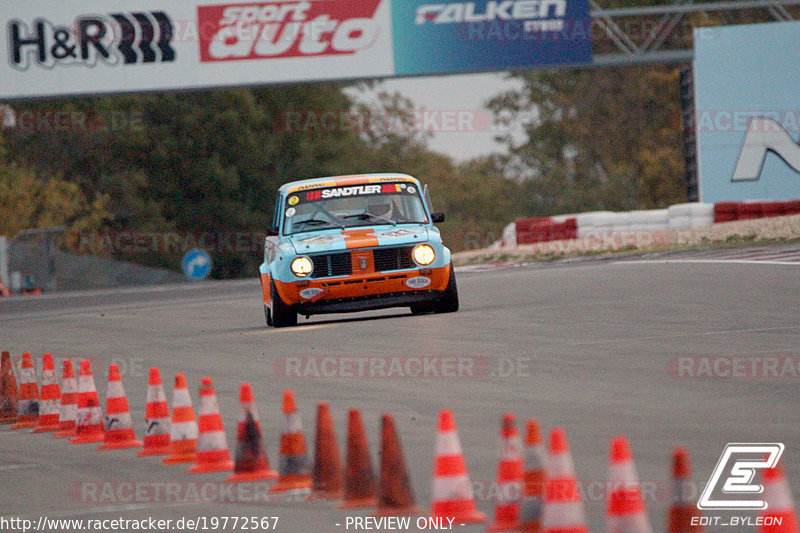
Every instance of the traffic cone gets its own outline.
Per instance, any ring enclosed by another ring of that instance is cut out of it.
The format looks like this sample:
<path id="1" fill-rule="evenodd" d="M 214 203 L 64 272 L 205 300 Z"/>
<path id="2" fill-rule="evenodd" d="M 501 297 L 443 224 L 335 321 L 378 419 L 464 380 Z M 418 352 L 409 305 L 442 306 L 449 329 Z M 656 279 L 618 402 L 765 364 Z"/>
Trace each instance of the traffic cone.
<path id="1" fill-rule="evenodd" d="M 380 476 L 378 492 L 378 505 L 377 516 L 388 516 L 421 514 L 423 510 L 416 506 L 409 476 L 398 436 L 395 427 L 392 415 L 385 414 L 382 418 L 382 436 Z"/>
<path id="2" fill-rule="evenodd" d="M 53 361 L 52 354 L 46 352 L 43 356 L 41 397 L 40 406 L 40 412 L 37 425 L 32 432 L 35 433 L 50 432 L 58 430 L 59 426 L 59 418 L 61 394 L 60 386 L 57 378 Z"/>
<path id="3" fill-rule="evenodd" d="M 254 402 L 254 397 L 251 385 L 243 382 L 240 386 L 240 402 L 242 407 L 237 429 L 237 448 L 233 474 L 226 479 L 227 482 L 252 481 L 264 479 L 275 479 L 279 474 L 270 468 L 266 452 L 263 445 L 261 427 L 257 411 Z"/>
<path id="4" fill-rule="evenodd" d="M 40 398 L 35 369 L 31 357 L 31 353 L 23 353 L 20 375 L 18 410 L 17 422 L 11 426 L 12 430 L 35 427 L 38 423 L 40 404 Z"/>
<path id="5" fill-rule="evenodd" d="M 669 510 L 668 533 L 696 533 L 704 530 L 704 526 L 696 525 L 691 525 L 692 519 L 701 515 L 687 488 L 691 486 L 691 466 L 687 450 L 682 447 L 675 447 L 673 453 L 672 480 L 673 478 L 671 505 Z"/>
<path id="6" fill-rule="evenodd" d="M 623 436 L 618 436 L 612 439 L 610 447 L 609 486 L 607 513 L 607 524 L 606 531 L 610 533 L 652 533 L 652 529 L 647 516 L 637 472 L 628 440 Z"/>
<path id="7" fill-rule="evenodd" d="M 211 378 L 205 377 L 201 380 L 200 395 L 200 404 L 198 422 L 199 433 L 197 443 L 197 453 L 194 466 L 189 469 L 188 473 L 202 473 L 232 470 L 235 465 L 231 459 L 216 396 Z"/>
<path id="8" fill-rule="evenodd" d="M 521 531 L 532 533 L 537 533 L 540 529 L 540 524 L 543 501 L 545 479 L 546 457 L 539 429 L 538 421 L 534 419 L 528 419 L 526 426 L 524 480 L 521 511 L 520 515 Z"/>
<path id="9" fill-rule="evenodd" d="M 317 417 L 314 462 L 312 480 L 312 490 L 311 499 L 324 499 L 337 500 L 342 498 L 343 494 L 344 475 L 342 463 L 328 402 L 319 402 L 317 412 Z"/>
<path id="10" fill-rule="evenodd" d="M 762 475 L 763 499 L 769 506 L 759 516 L 762 524 L 758 528 L 757 533 L 796 533 L 800 532 L 796 510 L 790 489 L 782 469 L 779 464 L 774 467 L 764 470 Z"/>
<path id="11" fill-rule="evenodd" d="M 563 428 L 552 428 L 550 436 L 547 475 L 545 486 L 544 503 L 541 522 L 541 532 L 546 533 L 561 533 L 567 531 L 571 533 L 588 533 L 584 509 L 566 436 Z"/>
<path id="12" fill-rule="evenodd" d="M 62 374 L 61 401 L 59 412 L 59 422 L 58 431 L 52 435 L 55 438 L 61 438 L 74 437 L 76 433 L 77 403 L 78 399 L 78 383 L 75 375 L 72 361 L 66 358 L 63 362 Z"/>
<path id="13" fill-rule="evenodd" d="M 163 464 L 174 464 L 194 462 L 196 458 L 196 454 L 198 435 L 198 428 L 186 380 L 185 373 L 176 373 L 174 381 L 171 424 L 170 429 L 170 436 L 169 455 L 161 460 Z"/>
<path id="14" fill-rule="evenodd" d="M 345 466 L 345 478 L 344 501 L 336 508 L 345 509 L 363 507 L 371 507 L 377 505 L 377 494 L 374 473 L 370 457 L 366 434 L 360 413 L 357 409 L 350 409 L 348 420 L 348 439 Z"/>
<path id="15" fill-rule="evenodd" d="M 99 442 L 104 441 L 104 434 L 103 417 L 89 360 L 81 360 L 78 383 L 76 426 L 75 436 L 68 441 L 69 444 L 79 444 Z"/>
<path id="16" fill-rule="evenodd" d="M 145 412 L 145 435 L 143 439 L 143 449 L 137 452 L 137 456 L 167 455 L 170 450 L 170 414 L 163 386 L 159 368 L 152 366 L 149 370 Z"/>
<path id="17" fill-rule="evenodd" d="M 284 390 L 283 397 L 284 429 L 281 436 L 280 451 L 279 481 L 269 489 L 270 493 L 278 492 L 297 491 L 307 492 L 311 490 L 313 483 L 310 474 L 311 470 L 308 459 L 301 419 L 297 411 L 293 390 Z"/>
<path id="18" fill-rule="evenodd" d="M 496 480 L 498 487 L 494 521 L 487 531 L 513 531 L 520 528 L 520 504 L 524 474 L 524 469 L 521 443 L 516 426 L 515 416 L 508 412 L 503 418 L 500 436 L 501 451 Z"/>
<path id="19" fill-rule="evenodd" d="M 19 394 L 9 351 L 3 351 L 0 363 L 0 424 L 12 424 L 17 421 L 18 407 L 18 400 Z"/>
<path id="20" fill-rule="evenodd" d="M 486 515 L 476 510 L 471 483 L 467 470 L 454 418 L 450 410 L 444 409 L 439 412 L 439 419 L 435 453 L 432 493 L 432 506 L 431 515 L 435 518 L 453 518 L 455 523 L 482 522 L 486 521 Z"/>
<path id="21" fill-rule="evenodd" d="M 104 437 L 104 443 L 97 448 L 103 450 L 141 447 L 143 442 L 136 438 L 125 392 L 117 364 L 110 364 L 109 369 L 109 377 L 106 401 L 106 413 L 104 421 L 105 432 Z"/>

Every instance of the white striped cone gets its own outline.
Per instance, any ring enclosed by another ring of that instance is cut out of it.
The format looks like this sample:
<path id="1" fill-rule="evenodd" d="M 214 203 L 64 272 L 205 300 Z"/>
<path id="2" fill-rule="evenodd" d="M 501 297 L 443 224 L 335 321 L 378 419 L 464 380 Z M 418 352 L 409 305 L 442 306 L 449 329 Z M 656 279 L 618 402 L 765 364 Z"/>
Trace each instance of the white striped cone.
<path id="1" fill-rule="evenodd" d="M 576 477 L 573 463 L 566 436 L 562 428 L 552 428 L 550 436 L 550 442 L 544 504 L 541 523 L 541 532 L 546 533 L 588 533 L 583 504 Z"/>
<path id="2" fill-rule="evenodd" d="M 500 436 L 501 451 L 497 473 L 497 479 L 498 489 L 496 497 L 495 518 L 488 531 L 517 531 L 521 526 L 519 518 L 524 474 L 524 467 L 522 453 L 522 445 L 516 427 L 516 421 L 513 414 L 507 413 L 503 419 Z"/>
<path id="3" fill-rule="evenodd" d="M 17 422 L 10 426 L 12 430 L 27 428 L 32 428 L 37 426 L 40 409 L 40 398 L 36 372 L 30 353 L 26 352 L 23 354 L 20 372 Z"/>
<path id="4" fill-rule="evenodd" d="M 52 354 L 46 352 L 43 356 L 42 375 L 42 381 L 40 397 L 40 405 L 38 423 L 32 432 L 36 433 L 56 431 L 59 426 L 59 421 L 61 394 L 61 390 L 55 370 Z"/>
<path id="5" fill-rule="evenodd" d="M 638 476 L 628 441 L 624 436 L 618 436 L 611 440 L 609 462 L 609 487 L 606 530 L 610 533 L 652 533 L 652 528 L 649 522 L 643 500 Z"/>
<path id="6" fill-rule="evenodd" d="M 151 367 L 149 373 L 149 377 L 146 397 L 145 418 L 145 432 L 143 449 L 138 452 L 136 456 L 164 455 L 169 453 L 170 435 L 170 423 L 169 409 L 161 379 L 160 372 L 157 367 Z"/>
<path id="7" fill-rule="evenodd" d="M 288 492 L 303 493 L 310 492 L 313 486 L 313 480 L 311 474 L 311 467 L 307 451 L 301 418 L 297 408 L 294 392 L 290 389 L 283 391 L 282 409 L 284 424 L 280 442 L 279 475 L 277 483 L 269 489 L 269 493 L 281 493 Z"/>
<path id="8" fill-rule="evenodd" d="M 764 525 L 759 526 L 758 533 L 796 533 L 800 532 L 796 510 L 788 483 L 780 466 L 776 464 L 775 468 L 764 470 L 762 475 L 763 499 L 769 507 L 761 513 L 759 517 Z"/>
<path id="9" fill-rule="evenodd" d="M 446 409 L 441 409 L 439 417 L 439 424 L 437 433 L 432 490 L 432 517 L 452 517 L 457 522 L 482 522 L 486 520 L 485 515 L 476 510 L 471 483 L 466 467 L 460 442 L 452 413 Z"/>
<path id="10" fill-rule="evenodd" d="M 196 455 L 196 450 L 199 431 L 184 373 L 177 373 L 175 377 L 175 383 L 173 391 L 172 417 L 170 428 L 170 455 L 162 459 L 162 464 L 173 464 L 194 462 Z"/>
<path id="11" fill-rule="evenodd" d="M 59 430 L 52 436 L 55 438 L 62 438 L 73 437 L 75 434 L 77 415 L 77 408 L 78 382 L 76 378 L 71 360 L 67 359 L 63 361 L 63 368 L 61 390 L 61 401 L 59 413 Z"/>
<path id="12" fill-rule="evenodd" d="M 82 360 L 80 364 L 80 371 L 78 381 L 77 415 L 76 422 L 76 435 L 68 443 L 73 444 L 90 443 L 102 441 L 104 437 L 103 415 L 101 410 L 93 376 L 91 372 L 90 361 Z"/>
<path id="13" fill-rule="evenodd" d="M 219 409 L 211 378 L 203 377 L 200 392 L 200 404 L 198 420 L 199 434 L 197 444 L 197 454 L 194 466 L 189 469 L 188 473 L 201 473 L 225 470 L 233 470 L 234 464 L 231 459 Z"/>
<path id="14" fill-rule="evenodd" d="M 693 495 L 691 480 L 691 466 L 688 451 L 685 447 L 675 447 L 673 451 L 671 504 L 668 515 L 667 533 L 697 533 L 705 530 L 704 526 L 699 525 L 700 510 L 696 507 L 697 499 Z M 691 525 L 694 521 L 698 525 Z"/>
<path id="15" fill-rule="evenodd" d="M 103 450 L 137 447 L 141 446 L 142 442 L 136 439 L 133 424 L 119 370 L 118 365 L 112 363 L 109 367 L 109 377 L 106 400 L 106 414 L 104 420 L 105 433 L 104 442 L 98 449 Z"/>
<path id="16" fill-rule="evenodd" d="M 520 515 L 521 531 L 534 532 L 539 532 L 543 501 L 544 485 L 546 477 L 546 454 L 541 439 L 538 422 L 534 419 L 528 419 L 526 427 L 526 434 L 524 456 L 524 480 L 522 500 Z"/>

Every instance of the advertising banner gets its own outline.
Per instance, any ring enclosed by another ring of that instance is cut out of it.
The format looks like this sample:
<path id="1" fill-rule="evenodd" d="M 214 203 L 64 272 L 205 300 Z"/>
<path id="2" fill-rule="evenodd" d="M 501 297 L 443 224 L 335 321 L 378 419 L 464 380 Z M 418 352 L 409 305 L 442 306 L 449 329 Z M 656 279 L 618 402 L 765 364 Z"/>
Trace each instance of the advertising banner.
<path id="1" fill-rule="evenodd" d="M 233 3 L 217 0 L 129 1 L 93 0 L 78 2 L 54 2 L 38 0 L 0 2 L 0 98 L 6 98 L 238 86 L 307 81 L 392 76 L 393 70 L 389 0 L 251 2 Z"/>
<path id="2" fill-rule="evenodd" d="M 695 121 L 699 170 L 700 200 L 711 203 L 729 201 L 799 199 L 800 195 L 800 85 L 800 22 L 783 22 L 695 29 Z"/>
<path id="3" fill-rule="evenodd" d="M 412 75 L 498 70 L 540 66 L 577 65 L 591 63 L 592 51 L 588 0 L 537 0 L 449 2 L 426 0 L 403 0 L 392 2 L 392 20 L 395 42 L 395 70 L 398 75 Z"/>
<path id="4" fill-rule="evenodd" d="M 401 75 L 446 73 L 585 63 L 592 59 L 587 0 L 513 0 L 427 3 L 415 0 L 314 0 L 233 2 L 226 0 L 87 0 L 80 2 L 54 2 L 46 0 L 6 0 L 0 3 L 0 98 L 7 99 L 52 96 L 241 86 L 301 82 L 391 77 Z"/>

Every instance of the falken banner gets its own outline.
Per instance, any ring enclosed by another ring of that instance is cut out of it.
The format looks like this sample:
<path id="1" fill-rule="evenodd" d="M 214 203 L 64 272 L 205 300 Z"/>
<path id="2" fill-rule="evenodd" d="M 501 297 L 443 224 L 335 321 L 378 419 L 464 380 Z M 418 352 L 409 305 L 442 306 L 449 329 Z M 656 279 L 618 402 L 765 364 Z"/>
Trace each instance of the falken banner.
<path id="1" fill-rule="evenodd" d="M 694 73 L 695 79 L 695 118 L 701 201 L 709 203 L 754 200 L 787 200 L 800 198 L 800 46 L 800 22 L 782 22 L 696 29 L 694 37 L 695 49 Z"/>
<path id="2" fill-rule="evenodd" d="M 324 0 L 233 3 L 222 0 L 89 0 L 78 2 L 54 2 L 46 0 L 4 0 L 0 5 L 0 96 L 5 99 L 83 94 L 169 90 L 484 71 L 518 68 L 585 64 L 591 61 L 591 39 L 588 0 L 477 0 L 472 2 L 404 0 Z"/>

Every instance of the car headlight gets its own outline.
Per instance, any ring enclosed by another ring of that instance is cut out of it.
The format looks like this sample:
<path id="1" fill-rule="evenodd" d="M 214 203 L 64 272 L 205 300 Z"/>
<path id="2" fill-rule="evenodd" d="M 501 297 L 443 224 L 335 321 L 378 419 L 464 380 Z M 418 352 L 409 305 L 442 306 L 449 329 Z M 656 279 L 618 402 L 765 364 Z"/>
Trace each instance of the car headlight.
<path id="1" fill-rule="evenodd" d="M 293 273 L 298 277 L 307 277 L 312 273 L 313 269 L 313 264 L 308 257 L 296 257 L 292 262 L 290 266 Z"/>
<path id="2" fill-rule="evenodd" d="M 420 265 L 425 266 L 429 265 L 434 262 L 435 257 L 435 253 L 434 249 L 430 246 L 426 244 L 421 244 L 414 248 L 413 253 L 413 257 L 416 263 Z"/>

